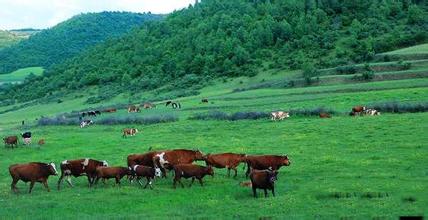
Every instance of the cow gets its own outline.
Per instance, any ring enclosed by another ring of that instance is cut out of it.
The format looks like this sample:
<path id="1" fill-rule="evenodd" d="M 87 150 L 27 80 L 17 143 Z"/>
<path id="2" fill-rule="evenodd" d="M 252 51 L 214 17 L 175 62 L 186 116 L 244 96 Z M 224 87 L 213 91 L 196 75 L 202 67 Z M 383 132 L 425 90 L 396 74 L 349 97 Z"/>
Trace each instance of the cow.
<path id="1" fill-rule="evenodd" d="M 132 105 L 128 107 L 128 113 L 135 112 L 140 112 L 140 111 L 139 107 L 135 106 L 136 105 Z"/>
<path id="2" fill-rule="evenodd" d="M 38 146 L 39 144 L 40 146 L 45 144 L 45 140 L 44 139 L 40 139 L 38 142 Z"/>
<path id="3" fill-rule="evenodd" d="M 320 114 L 319 112 L 319 117 L 322 118 L 331 118 L 331 115 L 330 114 L 325 112 L 321 112 Z"/>
<path id="4" fill-rule="evenodd" d="M 127 167 L 110 167 L 98 166 L 96 169 L 96 177 L 94 183 L 96 186 L 100 178 L 102 178 L 104 183 L 105 179 L 115 178 L 116 182 L 116 184 L 120 184 L 120 180 L 126 175 L 130 175 L 131 174 L 131 170 Z"/>
<path id="5" fill-rule="evenodd" d="M 32 136 L 31 132 L 25 132 L 21 134 L 21 136 L 23 139 L 25 145 L 30 145 L 31 143 L 31 136 Z"/>
<path id="6" fill-rule="evenodd" d="M 174 165 L 183 164 L 189 164 L 196 160 L 203 160 L 204 156 L 201 151 L 197 150 L 175 149 L 176 150 L 161 151 L 157 152 L 153 157 L 153 163 L 155 168 L 160 168 L 162 172 L 163 177 L 166 177 L 166 170 L 170 170 L 172 169 Z"/>
<path id="7" fill-rule="evenodd" d="M 165 106 L 167 106 L 171 104 L 173 102 L 170 100 L 166 102 Z"/>
<path id="8" fill-rule="evenodd" d="M 103 110 L 103 112 L 112 113 L 117 111 L 117 109 L 115 108 L 111 108 Z"/>
<path id="9" fill-rule="evenodd" d="M 16 148 L 17 147 L 18 141 L 18 137 L 16 136 L 7 136 L 9 137 L 4 137 L 3 140 L 6 148 L 6 146 L 11 146 L 13 149 L 14 144 Z"/>
<path id="10" fill-rule="evenodd" d="M 234 177 L 238 176 L 237 175 L 237 171 L 236 167 L 242 162 L 246 162 L 245 161 L 246 154 L 224 153 L 220 153 L 222 154 L 207 154 L 204 159 L 206 163 L 207 166 L 212 166 L 218 168 L 227 168 L 228 170 L 228 177 L 230 177 L 230 169 L 234 170 L 235 174 Z"/>
<path id="11" fill-rule="evenodd" d="M 214 176 L 214 172 L 211 166 L 206 167 L 204 166 L 197 165 L 191 164 L 179 164 L 173 166 L 174 172 L 175 174 L 173 182 L 173 187 L 176 188 L 176 183 L 179 182 L 184 189 L 184 186 L 181 181 L 182 176 L 183 177 L 187 179 L 188 178 L 192 178 L 192 180 L 189 186 L 190 187 L 191 187 L 195 179 L 199 179 L 198 180 L 201 186 L 203 186 L 203 184 L 202 180 L 205 175 L 209 175 L 213 177 Z"/>
<path id="12" fill-rule="evenodd" d="M 96 115 L 101 115 L 101 111 L 97 110 L 95 111 L 94 111 Z"/>
<path id="13" fill-rule="evenodd" d="M 259 170 L 253 169 L 250 174 L 251 185 L 253 191 L 253 195 L 256 199 L 257 195 L 256 189 L 263 189 L 266 198 L 268 194 L 267 191 L 269 188 L 272 192 L 272 194 L 275 198 L 275 195 L 274 184 L 277 179 L 278 170 Z"/>
<path id="14" fill-rule="evenodd" d="M 134 136 L 137 132 L 138 134 L 138 129 L 132 128 L 127 128 L 123 129 L 123 138 L 127 137 L 129 135 Z"/>
<path id="15" fill-rule="evenodd" d="M 290 116 L 288 112 L 280 111 L 274 111 L 276 112 L 271 112 L 271 120 L 275 121 L 278 120 L 282 120 L 286 118 L 289 118 Z"/>
<path id="16" fill-rule="evenodd" d="M 152 190 L 152 180 L 156 177 L 160 177 L 161 175 L 161 170 L 158 168 L 154 168 L 149 166 L 139 165 L 135 165 L 131 168 L 130 166 L 129 168 L 137 179 L 138 183 L 142 186 L 142 184 L 140 180 L 143 177 L 145 177 L 147 181 L 145 187 L 144 185 L 144 189 L 149 185 Z"/>
<path id="17" fill-rule="evenodd" d="M 167 106 L 171 104 L 171 105 L 173 109 L 178 109 L 176 108 L 180 109 L 181 108 L 181 104 L 179 102 L 171 101 L 167 101 L 165 106 Z"/>
<path id="18" fill-rule="evenodd" d="M 82 128 L 91 125 L 89 124 L 93 124 L 93 121 L 91 120 L 84 120 L 80 123 L 80 127 Z"/>
<path id="19" fill-rule="evenodd" d="M 31 193 L 35 183 L 36 182 L 44 183 L 43 184 L 49 193 L 50 191 L 47 181 L 50 175 L 58 175 L 54 162 L 48 163 L 35 162 L 31 162 L 26 164 L 16 164 L 9 166 L 9 172 L 12 178 L 11 189 L 13 191 L 16 193 L 18 192 L 16 185 L 19 180 L 21 180 L 24 182 L 31 182 L 29 189 L 29 193 Z"/>
<path id="20" fill-rule="evenodd" d="M 203 103 L 208 103 L 209 102 L 207 98 L 204 98 L 200 101 Z"/>
<path id="21" fill-rule="evenodd" d="M 136 165 L 141 165 L 145 166 L 154 167 L 153 158 L 158 152 L 156 151 L 152 151 L 144 154 L 134 154 L 128 155 L 127 159 L 127 163 L 128 167 L 132 170 L 132 168 Z M 133 174 L 134 176 L 133 172 L 132 175 L 128 176 L 128 178 L 131 182 L 133 179 Z"/>
<path id="22" fill-rule="evenodd" d="M 351 116 L 358 116 L 362 115 L 367 108 L 364 106 L 355 106 L 351 109 L 353 110 L 348 114 Z"/>
<path id="23" fill-rule="evenodd" d="M 278 170 L 283 166 L 288 166 L 290 165 L 290 161 L 287 155 L 282 156 L 278 155 L 257 155 L 255 156 L 246 156 L 245 160 L 247 165 L 247 167 L 246 176 L 247 178 L 251 168 L 261 170 L 267 169 Z"/>
<path id="24" fill-rule="evenodd" d="M 97 114 L 95 111 L 90 111 L 86 113 L 89 115 L 87 116 L 95 116 L 96 118 Z"/>
<path id="25" fill-rule="evenodd" d="M 58 181 L 58 190 L 60 190 L 60 186 L 64 177 L 67 177 L 66 182 L 72 187 L 74 186 L 73 185 L 71 181 L 71 176 L 77 177 L 81 176 L 86 175 L 88 180 L 89 185 L 90 187 L 93 183 L 95 179 L 96 175 L 96 168 L 101 166 L 105 167 L 109 167 L 107 161 L 100 161 L 92 159 L 86 158 L 85 159 L 69 160 L 65 160 L 61 162 L 60 167 L 61 171 L 61 175 Z"/>
<path id="26" fill-rule="evenodd" d="M 143 108 L 146 109 L 156 108 L 156 105 L 148 102 L 143 104 Z"/>
<path id="27" fill-rule="evenodd" d="M 376 111 L 378 110 L 372 109 L 367 109 L 362 113 L 365 115 L 373 116 L 378 115 L 380 115 L 380 112 Z"/>

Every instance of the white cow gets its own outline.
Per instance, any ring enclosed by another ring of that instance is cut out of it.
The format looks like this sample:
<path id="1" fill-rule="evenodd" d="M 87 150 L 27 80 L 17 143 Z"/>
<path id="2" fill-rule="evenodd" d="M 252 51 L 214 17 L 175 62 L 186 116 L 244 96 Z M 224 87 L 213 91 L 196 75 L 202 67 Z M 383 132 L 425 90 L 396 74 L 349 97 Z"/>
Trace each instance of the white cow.
<path id="1" fill-rule="evenodd" d="M 84 120 L 80 123 L 80 127 L 82 128 L 91 124 L 93 124 L 93 121 L 91 120 Z"/>
<path id="2" fill-rule="evenodd" d="M 366 109 L 365 111 L 364 109 L 364 114 L 367 115 L 373 116 L 378 115 L 380 115 L 380 112 L 374 109 Z"/>
<path id="3" fill-rule="evenodd" d="M 276 121 L 278 118 L 278 120 L 282 120 L 286 118 L 289 118 L 290 117 L 289 112 L 279 111 L 275 111 L 277 112 L 271 112 L 271 120 Z"/>

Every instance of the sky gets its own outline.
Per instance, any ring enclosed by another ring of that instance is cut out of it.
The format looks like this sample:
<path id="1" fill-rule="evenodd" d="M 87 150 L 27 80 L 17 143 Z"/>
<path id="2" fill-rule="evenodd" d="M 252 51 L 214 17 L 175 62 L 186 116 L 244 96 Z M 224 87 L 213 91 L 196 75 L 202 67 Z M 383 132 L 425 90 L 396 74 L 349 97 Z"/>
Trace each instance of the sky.
<path id="1" fill-rule="evenodd" d="M 148 12 L 159 14 L 164 14 L 169 13 L 177 9 L 182 9 L 195 2 L 195 0 L 0 0 L 0 29 L 5 30 L 25 28 L 31 28 L 42 29 L 54 26 L 59 23 L 70 18 L 75 15 L 88 12 L 115 11 Z"/>

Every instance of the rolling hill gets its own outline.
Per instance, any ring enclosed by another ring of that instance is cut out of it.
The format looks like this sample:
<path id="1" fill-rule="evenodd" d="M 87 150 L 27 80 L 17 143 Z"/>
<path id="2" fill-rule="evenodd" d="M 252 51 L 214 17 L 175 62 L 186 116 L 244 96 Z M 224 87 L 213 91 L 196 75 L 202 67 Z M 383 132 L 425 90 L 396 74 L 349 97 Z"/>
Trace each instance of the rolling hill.
<path id="1" fill-rule="evenodd" d="M 11 45 L 18 42 L 21 39 L 18 36 L 8 31 L 6 31 L 0 30 L 0 51 L 3 48 Z"/>
<path id="2" fill-rule="evenodd" d="M 87 48 L 95 45 L 108 39 L 118 37 L 134 28 L 139 26 L 146 21 L 159 19 L 162 16 L 151 14 L 144 14 L 121 12 L 102 12 L 100 13 L 90 13 L 78 15 L 51 28 L 39 32 L 13 46 L 4 49 L 0 51 L 0 73 L 8 73 L 18 69 L 27 67 L 38 66 L 46 68 L 56 63 L 59 63 L 80 53 Z"/>

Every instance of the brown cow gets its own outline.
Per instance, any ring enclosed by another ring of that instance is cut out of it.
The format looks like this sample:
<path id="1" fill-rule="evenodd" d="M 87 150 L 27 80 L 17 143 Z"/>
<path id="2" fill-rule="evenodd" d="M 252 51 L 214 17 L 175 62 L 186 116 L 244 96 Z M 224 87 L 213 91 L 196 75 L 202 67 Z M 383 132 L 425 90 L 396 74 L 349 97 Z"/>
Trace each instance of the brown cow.
<path id="1" fill-rule="evenodd" d="M 131 170 L 129 168 L 125 167 L 110 167 L 98 166 L 96 169 L 96 178 L 94 182 L 94 184 L 97 184 L 100 178 L 102 178 L 104 183 L 106 182 L 104 182 L 106 179 L 115 178 L 116 182 L 116 184 L 120 184 L 120 180 L 126 175 L 130 175 L 131 174 Z"/>
<path id="2" fill-rule="evenodd" d="M 331 118 L 331 115 L 330 114 L 325 112 L 321 112 L 319 115 L 320 118 Z"/>
<path id="3" fill-rule="evenodd" d="M 11 188 L 16 194 L 18 189 L 17 189 L 16 185 L 19 180 L 21 180 L 24 182 L 31 182 L 29 190 L 30 194 L 36 181 L 37 182 L 43 183 L 49 193 L 50 191 L 48 186 L 47 181 L 50 175 L 56 175 L 58 174 L 54 163 L 49 163 L 31 162 L 26 164 L 17 164 L 9 166 L 9 172 L 12 178 Z"/>
<path id="4" fill-rule="evenodd" d="M 289 166 L 290 162 L 287 155 L 283 156 L 275 155 L 262 155 L 258 156 L 247 156 L 246 159 L 247 167 L 246 178 L 250 172 L 250 168 L 261 170 L 267 169 L 278 170 L 283 166 Z"/>
<path id="5" fill-rule="evenodd" d="M 161 171 L 159 168 L 155 168 L 148 166 L 139 165 L 135 165 L 131 168 L 130 168 L 133 174 L 137 179 L 138 183 L 142 186 L 140 179 L 145 176 L 147 181 L 145 186 L 143 187 L 146 188 L 149 184 L 151 189 L 152 189 L 152 180 L 156 177 L 160 177 L 161 175 Z"/>
<path id="6" fill-rule="evenodd" d="M 117 111 L 117 109 L 115 108 L 111 108 L 103 110 L 103 112 L 112 113 Z"/>
<path id="7" fill-rule="evenodd" d="M 351 109 L 353 110 L 349 113 L 350 116 L 354 116 L 361 115 L 366 109 L 366 107 L 364 106 L 355 106 Z"/>
<path id="8" fill-rule="evenodd" d="M 17 147 L 18 139 L 18 137 L 16 136 L 7 136 L 9 137 L 4 137 L 3 140 L 6 148 L 6 146 L 11 146 L 13 149 L 14 144 L 16 148 Z"/>
<path id="9" fill-rule="evenodd" d="M 148 102 L 143 104 L 143 108 L 146 109 L 156 108 L 156 105 Z"/>
<path id="10" fill-rule="evenodd" d="M 45 140 L 44 139 L 40 139 L 38 142 L 38 146 L 39 144 L 40 146 L 45 144 Z"/>
<path id="11" fill-rule="evenodd" d="M 139 107 L 135 106 L 136 105 L 132 105 L 128 107 L 128 113 L 133 112 L 140 112 L 140 111 Z"/>
<path id="12" fill-rule="evenodd" d="M 206 165 L 208 166 L 212 166 L 218 168 L 227 168 L 228 170 L 228 177 L 230 177 L 230 169 L 234 170 L 235 173 L 234 177 L 238 176 L 237 175 L 237 171 L 236 167 L 242 162 L 245 162 L 245 159 L 246 155 L 244 154 L 227 153 L 223 153 L 221 154 L 207 154 L 205 158 Z"/>
<path id="13" fill-rule="evenodd" d="M 163 177 L 166 177 L 166 169 L 170 170 L 172 169 L 174 165 L 183 164 L 189 164 L 196 160 L 203 160 L 204 156 L 201 151 L 197 150 L 178 149 L 174 149 L 176 150 L 160 151 L 154 155 L 153 159 L 153 163 L 155 168 L 160 168 L 162 172 Z"/>
<path id="14" fill-rule="evenodd" d="M 132 128 L 127 128 L 123 129 L 123 138 L 127 137 L 128 135 L 133 136 L 137 133 L 138 133 L 138 129 Z"/>
<path id="15" fill-rule="evenodd" d="M 211 166 L 206 167 L 198 165 L 190 164 L 178 164 L 180 165 L 175 165 L 173 168 L 175 173 L 173 185 L 174 188 L 176 188 L 176 183 L 179 182 L 184 189 L 184 186 L 181 181 L 182 176 L 183 177 L 187 179 L 188 178 L 192 178 L 192 180 L 189 186 L 190 187 L 191 187 L 195 179 L 199 179 L 198 180 L 202 187 L 203 185 L 202 179 L 205 175 L 209 175 L 214 176 L 214 172 Z"/>
<path id="16" fill-rule="evenodd" d="M 71 176 L 77 177 L 81 176 L 86 175 L 88 180 L 89 185 L 90 187 L 93 183 L 95 179 L 96 175 L 96 168 L 100 166 L 105 166 L 107 168 L 108 164 L 105 160 L 103 161 L 93 160 L 95 159 L 84 158 L 86 159 L 68 160 L 62 161 L 60 166 L 61 170 L 61 175 L 58 181 L 58 190 L 60 189 L 60 185 L 64 177 L 67 177 L 66 182 L 72 187 L 74 186 L 73 185 L 71 181 Z"/>
<path id="17" fill-rule="evenodd" d="M 153 151 L 143 154 L 134 154 L 128 155 L 127 159 L 127 163 L 128 167 L 132 170 L 135 165 L 141 165 L 145 166 L 154 167 L 153 161 L 153 157 L 158 153 L 157 151 Z M 131 182 L 133 180 L 133 176 L 134 174 L 132 172 L 132 176 L 128 176 L 128 178 Z"/>
<path id="18" fill-rule="evenodd" d="M 274 184 L 277 179 L 277 177 L 278 171 L 274 170 L 259 170 L 253 169 L 250 174 L 251 184 L 253 192 L 253 197 L 257 197 L 256 189 L 263 189 L 265 194 L 265 197 L 267 197 L 267 189 L 270 189 L 275 197 Z"/>

